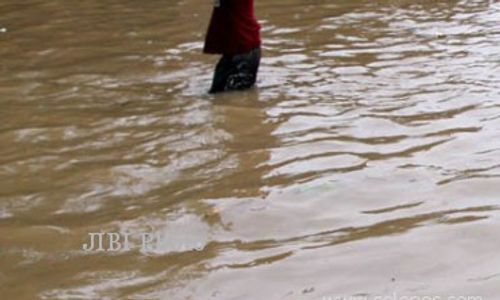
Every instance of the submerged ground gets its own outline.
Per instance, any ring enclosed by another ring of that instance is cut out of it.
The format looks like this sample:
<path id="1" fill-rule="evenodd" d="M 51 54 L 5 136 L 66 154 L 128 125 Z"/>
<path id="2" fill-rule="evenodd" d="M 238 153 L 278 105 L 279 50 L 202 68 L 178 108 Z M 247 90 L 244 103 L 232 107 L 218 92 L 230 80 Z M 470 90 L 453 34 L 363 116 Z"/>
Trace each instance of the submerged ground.
<path id="1" fill-rule="evenodd" d="M 378 295 L 474 295 L 493 300 L 500 298 L 500 138 L 500 5 L 495 1 L 355 1 L 257 0 L 256 10 L 263 27 L 264 55 L 257 89 L 214 97 L 206 95 L 216 58 L 200 54 L 211 7 L 209 1 L 197 0 L 102 1 L 50 0 L 25 2 L 4 0 L 0 4 L 0 294 L 2 299 L 324 299 L 354 295 L 367 298 Z M 90 232 L 160 232 L 167 238 L 151 252 L 135 249 L 115 253 L 85 252 L 81 249 Z"/>

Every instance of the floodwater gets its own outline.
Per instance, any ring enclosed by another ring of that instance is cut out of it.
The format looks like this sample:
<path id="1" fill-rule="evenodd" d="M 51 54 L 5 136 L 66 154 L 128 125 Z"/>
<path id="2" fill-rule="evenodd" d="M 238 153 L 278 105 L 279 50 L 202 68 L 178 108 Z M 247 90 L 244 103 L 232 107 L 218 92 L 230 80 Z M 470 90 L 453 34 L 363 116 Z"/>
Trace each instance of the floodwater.
<path id="1" fill-rule="evenodd" d="M 200 54 L 211 7 L 210 1 L 198 0 L 98 0 L 1 0 L 0 9 L 0 299 L 170 299 L 372 299 L 376 296 L 391 296 L 393 300 L 403 296 L 477 296 L 490 300 L 500 299 L 500 4 L 496 1 L 479 0 L 469 1 L 356 1 L 256 0 L 256 13 L 263 26 L 264 54 L 257 88 L 248 91 L 211 96 L 206 94 L 217 57 Z M 93 232 L 133 233 L 161 233 L 165 238 L 152 249 L 137 247 L 117 252 L 84 251 L 82 247 Z"/>

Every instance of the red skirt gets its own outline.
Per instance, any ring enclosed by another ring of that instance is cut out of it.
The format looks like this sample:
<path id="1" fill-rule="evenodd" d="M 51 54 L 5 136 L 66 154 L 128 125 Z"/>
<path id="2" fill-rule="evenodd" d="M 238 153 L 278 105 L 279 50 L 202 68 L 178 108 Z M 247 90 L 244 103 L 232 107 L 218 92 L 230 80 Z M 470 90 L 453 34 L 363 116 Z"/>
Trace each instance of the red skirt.
<path id="1" fill-rule="evenodd" d="M 253 6 L 253 0 L 215 0 L 216 4 L 213 11 L 209 27 L 207 32 L 204 49 L 204 53 L 217 54 L 234 55 L 248 52 L 253 49 L 260 47 L 261 43 L 260 32 L 260 26 L 255 18 Z"/>

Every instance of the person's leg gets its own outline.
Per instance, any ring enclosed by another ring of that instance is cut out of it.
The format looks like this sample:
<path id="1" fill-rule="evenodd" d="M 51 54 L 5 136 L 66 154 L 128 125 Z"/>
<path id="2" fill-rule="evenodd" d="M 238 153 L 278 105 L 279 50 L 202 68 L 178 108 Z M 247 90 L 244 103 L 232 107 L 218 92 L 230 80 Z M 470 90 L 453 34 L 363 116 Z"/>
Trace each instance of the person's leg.
<path id="1" fill-rule="evenodd" d="M 210 87 L 209 93 L 214 93 L 221 92 L 225 90 L 227 80 L 234 68 L 232 61 L 232 57 L 230 56 L 223 55 L 217 64 L 215 69 L 211 89 Z"/>
<path id="2" fill-rule="evenodd" d="M 236 55 L 232 57 L 232 70 L 229 75 L 226 82 L 224 90 L 242 90 L 247 89 L 251 87 L 255 84 L 257 77 L 258 70 L 260 63 L 261 56 L 261 52 L 260 48 L 256 48 L 249 52 L 240 55 Z"/>

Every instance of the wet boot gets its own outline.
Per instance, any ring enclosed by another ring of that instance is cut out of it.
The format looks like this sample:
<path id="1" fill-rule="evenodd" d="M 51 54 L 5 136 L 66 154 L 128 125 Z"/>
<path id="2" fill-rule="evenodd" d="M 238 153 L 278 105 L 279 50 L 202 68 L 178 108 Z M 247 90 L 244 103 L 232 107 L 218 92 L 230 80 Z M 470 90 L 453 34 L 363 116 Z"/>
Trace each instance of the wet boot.
<path id="1" fill-rule="evenodd" d="M 209 93 L 216 93 L 226 91 L 250 89 L 256 82 L 259 65 L 260 64 L 261 52 L 260 48 L 257 48 L 247 53 L 232 56 L 224 55 L 219 61 L 215 69 L 214 76 L 211 89 L 210 89 Z"/>

